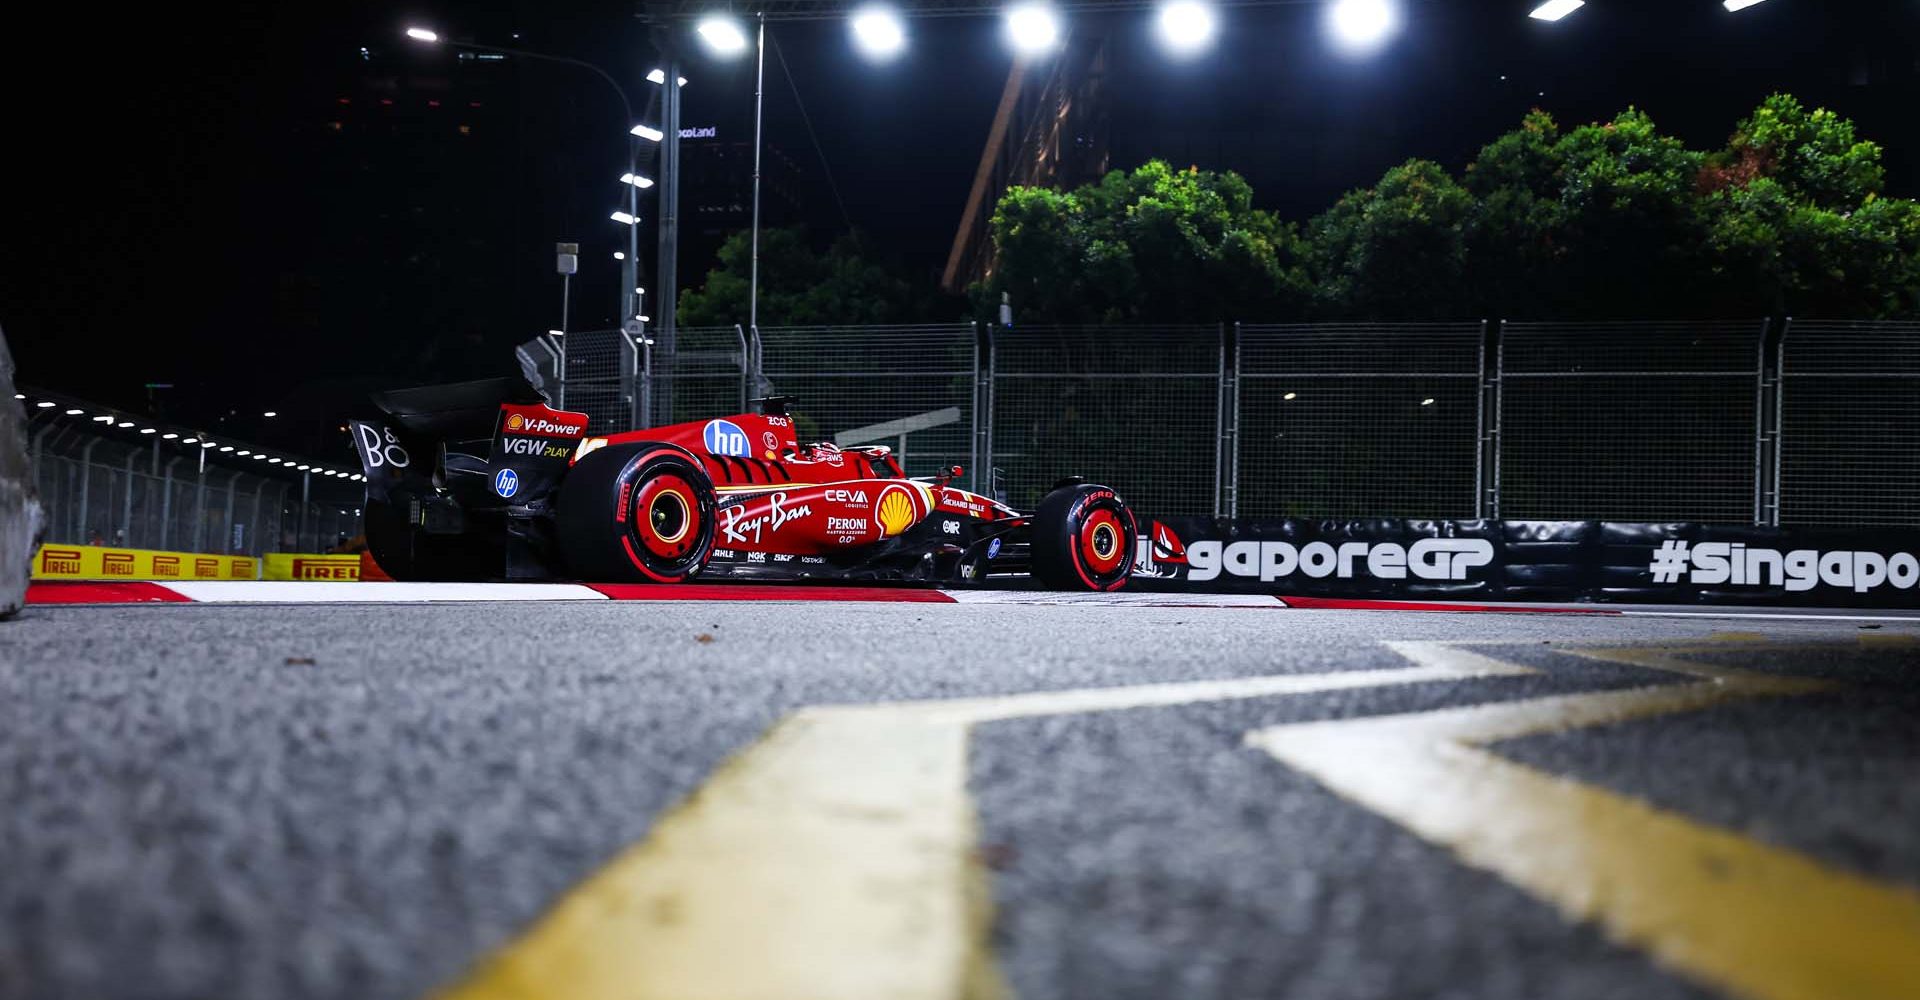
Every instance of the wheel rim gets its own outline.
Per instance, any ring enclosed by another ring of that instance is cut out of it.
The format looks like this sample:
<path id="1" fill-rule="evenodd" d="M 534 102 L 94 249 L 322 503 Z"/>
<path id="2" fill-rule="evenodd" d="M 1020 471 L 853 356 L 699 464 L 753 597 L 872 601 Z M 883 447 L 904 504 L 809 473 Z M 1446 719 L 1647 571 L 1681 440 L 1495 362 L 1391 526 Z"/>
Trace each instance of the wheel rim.
<path id="1" fill-rule="evenodd" d="M 664 474 L 652 478 L 642 485 L 634 506 L 633 531 L 649 554 L 666 559 L 679 559 L 692 550 L 699 531 L 699 508 L 695 501 L 693 487 L 678 475 Z"/>
<path id="2" fill-rule="evenodd" d="M 1121 567 L 1125 560 L 1126 548 L 1123 526 L 1118 516 L 1110 509 L 1102 508 L 1089 513 L 1082 522 L 1078 534 L 1082 556 L 1093 573 L 1099 576 L 1109 575 Z"/>

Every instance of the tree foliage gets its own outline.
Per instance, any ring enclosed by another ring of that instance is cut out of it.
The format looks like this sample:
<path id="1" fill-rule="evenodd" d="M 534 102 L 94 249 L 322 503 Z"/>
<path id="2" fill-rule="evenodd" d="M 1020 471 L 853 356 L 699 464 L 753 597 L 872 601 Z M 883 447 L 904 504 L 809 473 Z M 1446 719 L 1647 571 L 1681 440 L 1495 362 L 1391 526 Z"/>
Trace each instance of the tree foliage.
<path id="1" fill-rule="evenodd" d="M 760 233 L 759 320 L 761 326 L 900 323 L 927 320 L 944 305 L 925 287 L 914 283 L 872 258 L 860 233 L 843 236 L 821 253 L 809 245 L 805 232 L 798 229 L 765 229 Z M 749 313 L 751 249 L 750 234 L 743 231 L 728 237 L 719 250 L 719 266 L 709 271 L 702 286 L 682 291 L 677 320 L 684 327 L 747 323 Z"/>
<path id="2" fill-rule="evenodd" d="M 1885 196 L 1881 149 L 1857 136 L 1852 121 L 1825 109 L 1808 110 L 1790 95 L 1774 95 L 1739 122 L 1723 149 L 1701 152 L 1660 131 L 1647 113 L 1630 108 L 1609 120 L 1565 130 L 1538 109 L 1481 149 L 1458 179 L 1432 161 L 1408 160 L 1299 227 L 1254 207 L 1251 189 L 1238 174 L 1171 168 L 1158 160 L 1072 191 L 1014 187 L 1002 198 L 992 219 L 997 268 L 975 297 L 985 312 L 1006 292 L 1023 321 L 1058 322 L 1312 318 L 1412 320 L 1487 316 L 1581 318 L 1757 315 L 1768 311 L 1834 317 L 1882 317 L 1920 314 L 1920 203 Z"/>
<path id="3" fill-rule="evenodd" d="M 1292 308 L 1303 295 L 1298 229 L 1252 206 L 1252 188 L 1237 173 L 1175 169 L 1156 159 L 1132 171 L 1112 171 L 1098 182 L 1071 192 L 1015 186 L 999 201 L 990 223 L 997 252 L 994 274 L 973 293 L 989 313 L 1005 292 L 1023 315 L 1051 322 L 1210 321 Z"/>

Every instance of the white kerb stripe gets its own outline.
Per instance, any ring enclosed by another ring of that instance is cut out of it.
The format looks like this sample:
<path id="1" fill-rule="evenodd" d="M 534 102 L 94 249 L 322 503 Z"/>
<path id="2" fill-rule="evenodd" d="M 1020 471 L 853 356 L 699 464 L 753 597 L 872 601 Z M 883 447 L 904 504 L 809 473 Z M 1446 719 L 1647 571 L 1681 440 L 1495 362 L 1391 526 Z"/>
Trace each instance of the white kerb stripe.
<path id="1" fill-rule="evenodd" d="M 392 603 L 518 601 L 582 601 L 607 600 L 606 595 L 579 584 L 478 583 L 415 583 L 372 581 L 209 581 L 164 584 L 170 589 L 194 601 L 212 603 Z"/>

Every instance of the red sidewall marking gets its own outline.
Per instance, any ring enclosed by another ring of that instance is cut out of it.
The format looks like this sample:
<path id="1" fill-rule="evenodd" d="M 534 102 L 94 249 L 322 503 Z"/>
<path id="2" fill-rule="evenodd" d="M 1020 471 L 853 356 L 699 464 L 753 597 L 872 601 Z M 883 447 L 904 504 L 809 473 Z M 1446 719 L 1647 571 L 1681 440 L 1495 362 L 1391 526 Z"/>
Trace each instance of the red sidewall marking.
<path id="1" fill-rule="evenodd" d="M 148 582 L 35 581 L 30 584 L 26 593 L 26 603 L 35 605 L 60 604 L 138 603 L 171 603 L 190 602 L 190 599 L 160 584 Z"/>
<path id="2" fill-rule="evenodd" d="M 679 578 L 669 577 L 659 574 L 648 568 L 633 547 L 630 533 L 621 537 L 621 543 L 633 566 L 648 578 L 660 583 L 670 584 L 679 582 Z"/>
<path id="3" fill-rule="evenodd" d="M 590 584 L 586 586 L 614 600 L 779 601 L 899 602 L 904 603 L 956 603 L 952 597 L 938 590 L 904 588 L 756 584 L 744 583 L 718 584 L 682 584 L 666 587 L 643 584 Z"/>

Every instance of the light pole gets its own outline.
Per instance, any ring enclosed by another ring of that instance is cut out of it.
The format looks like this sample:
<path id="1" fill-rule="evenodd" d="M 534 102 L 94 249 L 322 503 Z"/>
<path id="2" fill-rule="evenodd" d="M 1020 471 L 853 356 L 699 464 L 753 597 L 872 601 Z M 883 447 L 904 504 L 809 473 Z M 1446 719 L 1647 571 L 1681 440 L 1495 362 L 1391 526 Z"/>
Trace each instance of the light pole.
<path id="1" fill-rule="evenodd" d="M 760 223 L 760 203 L 762 167 L 762 131 L 766 27 L 765 12 L 758 13 L 755 112 L 754 163 L 752 186 L 749 331 L 757 340 L 758 238 Z"/>
<path id="2" fill-rule="evenodd" d="M 444 44 L 461 49 L 502 54 L 568 65 L 589 71 L 605 82 L 616 94 L 626 115 L 626 128 L 630 130 L 637 123 L 630 100 L 624 88 L 609 74 L 598 66 L 582 60 L 521 49 L 486 45 L 443 38 L 437 32 L 412 26 L 406 30 L 407 37 L 430 44 Z M 627 189 L 629 238 L 627 252 L 623 259 L 620 307 L 620 325 L 637 316 L 638 234 L 639 225 L 638 198 L 639 184 L 630 182 L 624 185 Z M 639 132 L 628 131 L 628 173 L 629 177 L 639 177 Z"/>
<path id="3" fill-rule="evenodd" d="M 764 72 L 764 60 L 766 41 L 766 15 L 762 12 L 757 15 L 756 66 L 756 80 L 754 114 L 754 159 L 750 232 L 750 275 L 749 330 L 757 333 L 758 239 L 760 224 L 760 200 L 762 165 Z M 715 14 L 702 19 L 695 28 L 714 54 L 724 57 L 736 56 L 746 49 L 746 41 L 736 22 L 730 16 Z"/>

